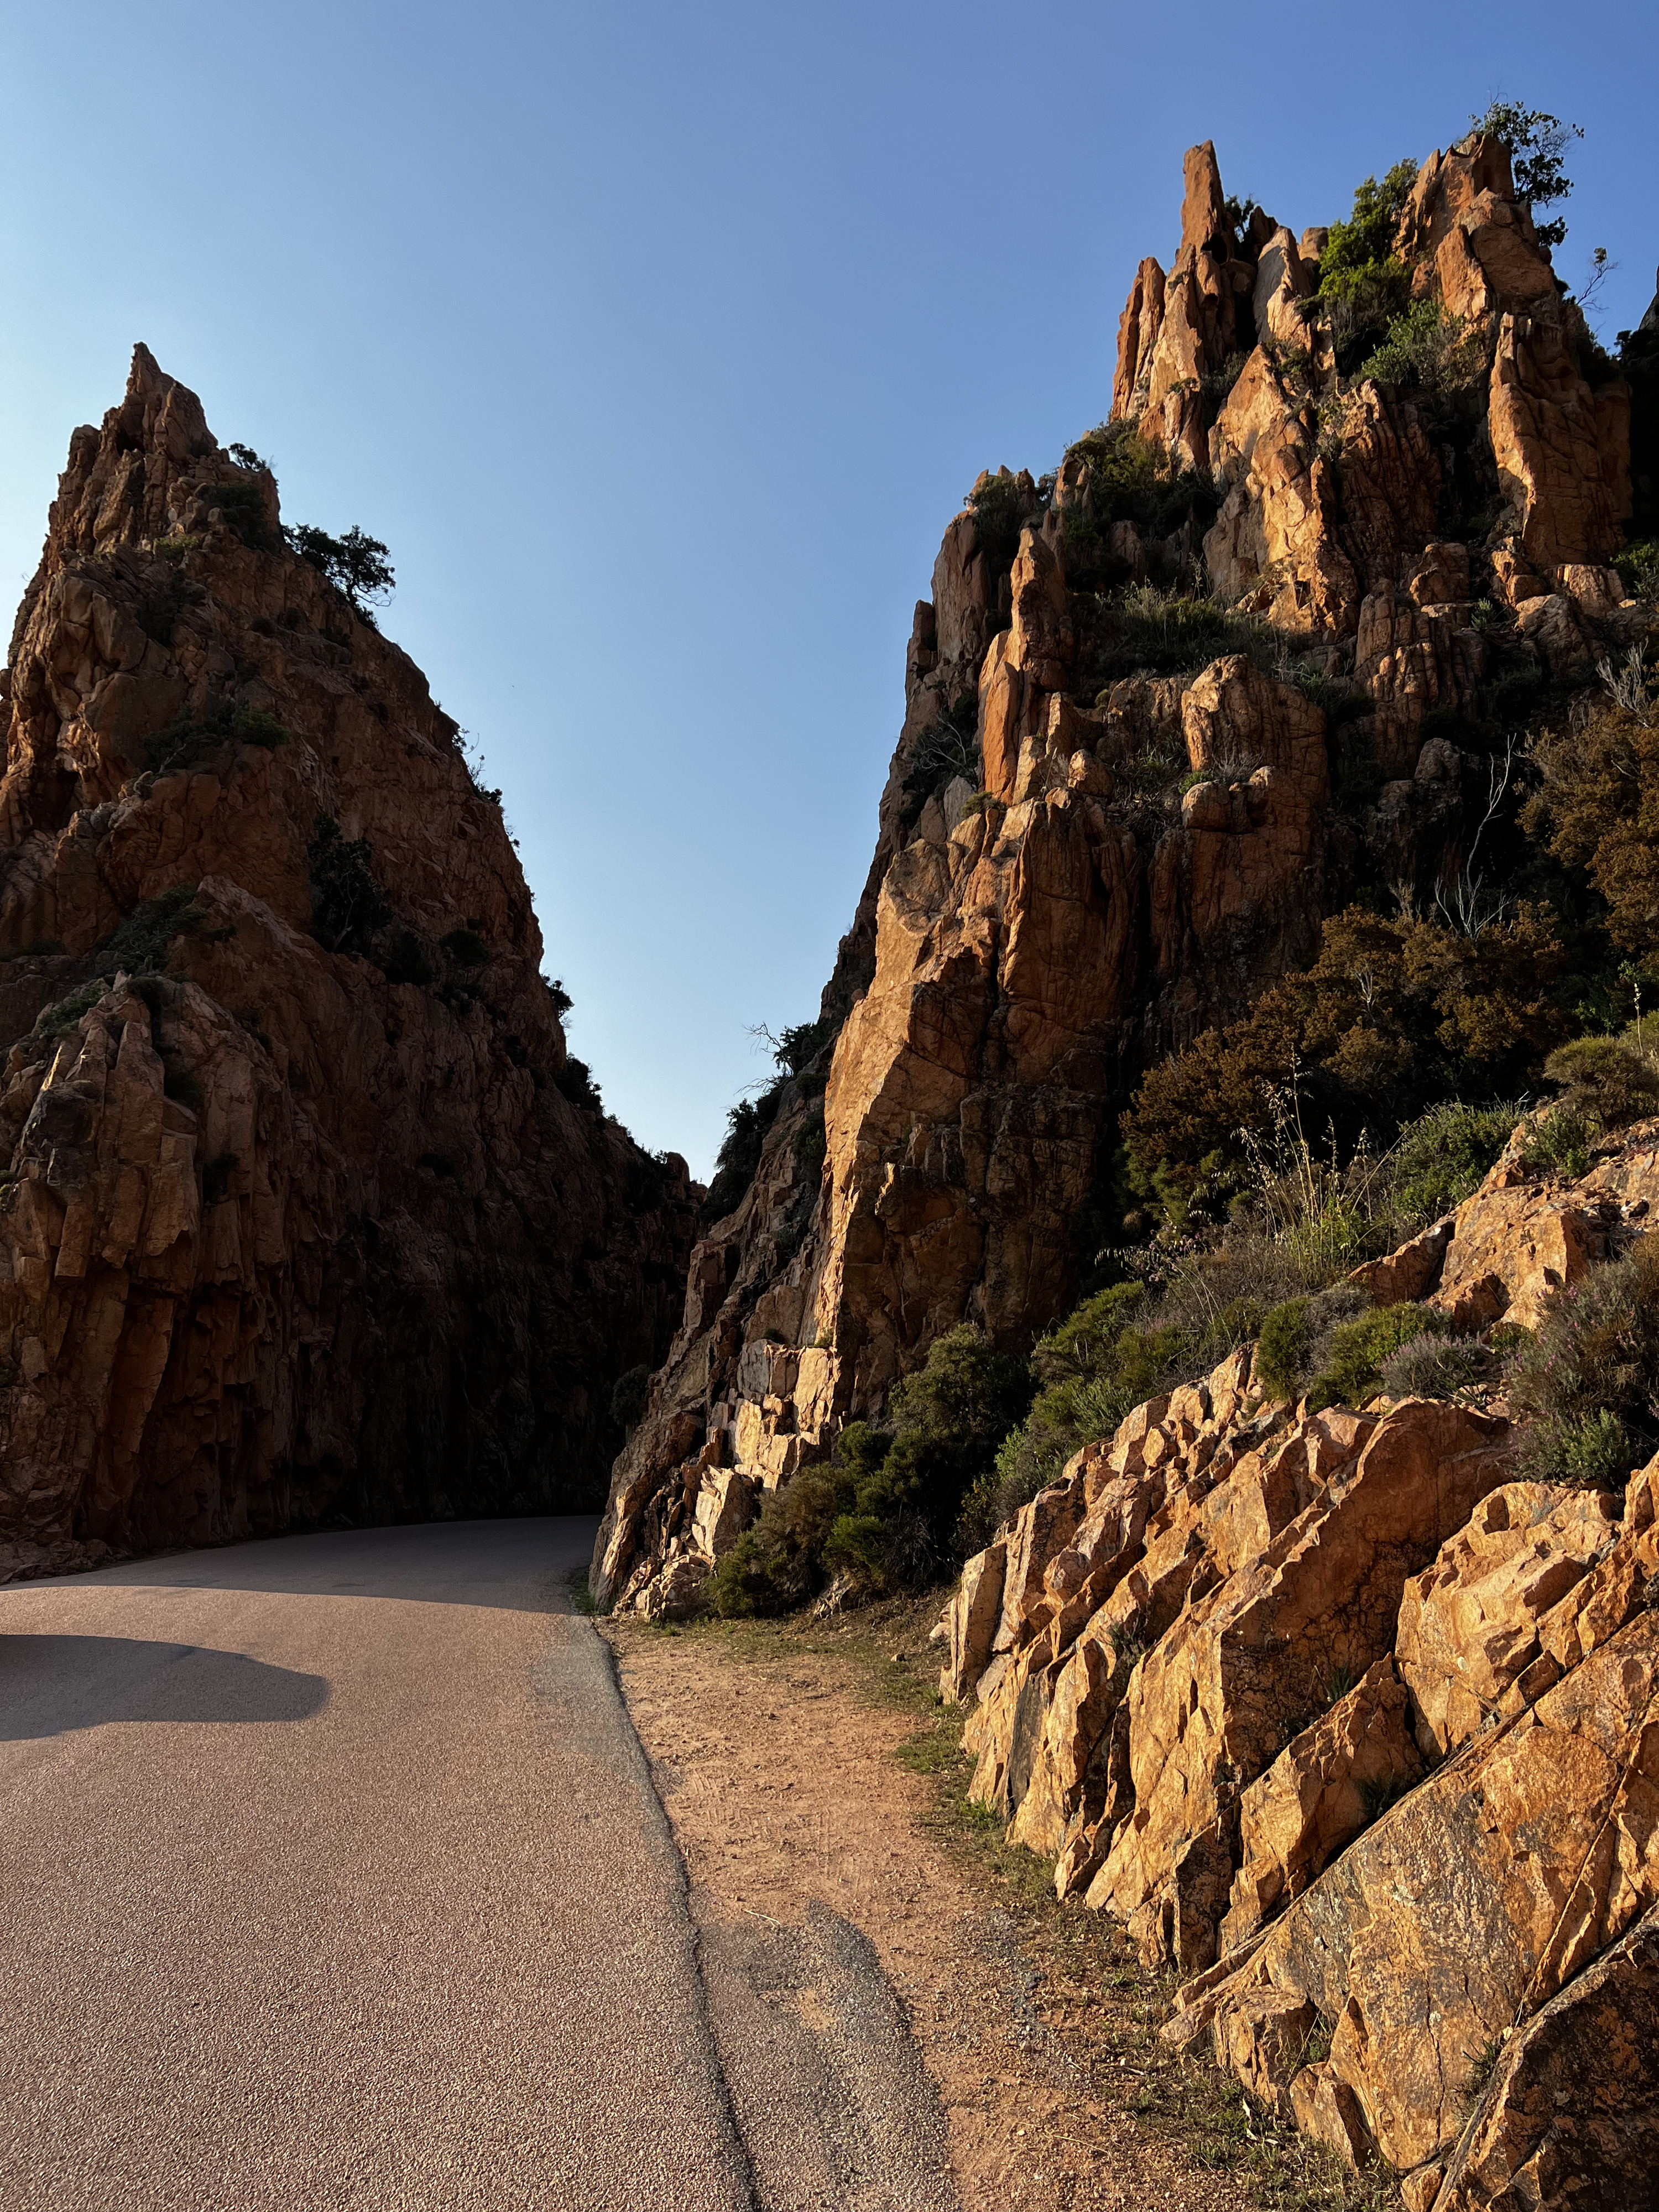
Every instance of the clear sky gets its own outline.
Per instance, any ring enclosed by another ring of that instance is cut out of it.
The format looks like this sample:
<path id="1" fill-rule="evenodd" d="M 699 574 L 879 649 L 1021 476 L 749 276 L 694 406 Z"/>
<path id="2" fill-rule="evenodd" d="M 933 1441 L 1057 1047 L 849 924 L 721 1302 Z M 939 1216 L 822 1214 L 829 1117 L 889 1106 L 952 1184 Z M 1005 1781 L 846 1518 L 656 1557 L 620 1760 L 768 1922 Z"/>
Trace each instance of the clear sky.
<path id="1" fill-rule="evenodd" d="M 903 646 L 944 526 L 982 465 L 1047 467 L 1108 409 L 1117 319 L 1137 259 L 1176 245 L 1182 149 L 1212 137 L 1226 185 L 1297 228 L 1344 214 L 1362 176 L 1448 143 L 1498 94 L 1584 124 L 1559 268 L 1575 282 L 1595 245 L 1621 264 L 1603 291 L 1607 337 L 1643 313 L 1659 256 L 1650 116 L 1659 42 L 1652 0 L 1490 9 L 1413 4 L 1274 10 L 931 0 L 713 0 L 704 6 L 292 0 L 0 0 L 5 215 L 0 317 L 0 592 L 10 604 L 33 567 L 70 431 L 118 399 L 136 337 L 202 395 L 214 430 L 273 458 L 289 520 L 363 526 L 390 543 L 400 583 L 383 626 L 415 655 L 503 787 L 556 974 L 574 996 L 570 1039 L 635 1135 L 708 1172 L 729 1104 L 766 1071 L 749 1030 L 810 1018 L 869 861 L 877 799 L 901 714 Z"/>

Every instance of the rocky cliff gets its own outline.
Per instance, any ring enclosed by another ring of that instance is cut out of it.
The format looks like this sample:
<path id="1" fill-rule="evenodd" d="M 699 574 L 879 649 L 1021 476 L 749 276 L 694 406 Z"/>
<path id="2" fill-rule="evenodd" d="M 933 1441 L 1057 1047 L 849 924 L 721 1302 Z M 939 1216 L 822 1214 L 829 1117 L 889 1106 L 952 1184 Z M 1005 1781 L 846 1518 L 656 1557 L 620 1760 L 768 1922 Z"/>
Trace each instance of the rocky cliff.
<path id="1" fill-rule="evenodd" d="M 1534 1480 L 1503 1393 L 1464 1384 L 1439 1398 L 1376 1396 L 1363 1411 L 1276 1396 L 1249 1346 L 1206 1378 L 1138 1407 L 969 1561 L 945 1623 L 944 1694 L 967 1701 L 975 1796 L 1008 1819 L 1012 1837 L 1055 1863 L 1056 1887 L 1125 1921 L 1148 1960 L 1186 1977 L 1166 2037 L 1210 2049 L 1255 2097 L 1364 2166 L 1380 2158 L 1401 2174 L 1411 2212 L 1542 2205 L 1647 2206 L 1659 2147 L 1659 1466 L 1611 1462 L 1601 1480 Z M 1449 1217 L 1366 1277 L 1385 1304 L 1419 1300 L 1421 1319 L 1510 1330 L 1583 1310 L 1616 1268 L 1620 1295 L 1653 1306 L 1659 1274 L 1645 1256 L 1659 1193 L 1659 1123 L 1649 1120 L 1601 1144 L 1579 1176 L 1539 1164 L 1524 1124 L 1482 1186 Z"/>
<path id="2" fill-rule="evenodd" d="M 696 1197 L 681 1160 L 646 1156 L 608 1116 L 565 1043 L 530 900 L 496 799 L 481 791 L 416 667 L 281 531 L 276 482 L 255 454 L 216 443 L 197 399 L 138 349 L 123 404 L 74 436 L 40 567 L 21 607 L 0 699 L 7 738 L 0 856 L 0 1574 L 42 1571 L 130 1551 L 357 1520 L 555 1510 L 587 1504 L 617 1444 L 609 1399 L 618 1371 L 659 1358 L 682 1301 Z"/>
<path id="3" fill-rule="evenodd" d="M 823 1004 L 818 1046 L 781 1087 L 753 1182 L 694 1251 L 684 1321 L 616 1473 L 593 1573 L 602 1599 L 657 1613 L 690 1605 L 763 1496 L 824 1452 L 846 1421 L 873 1414 L 943 1331 L 967 1318 L 996 1346 L 1024 1350 L 1067 1302 L 1094 1243 L 1119 1111 L 1141 1073 L 1310 958 L 1324 917 L 1365 888 L 1429 895 L 1466 873 L 1487 799 L 1486 767 L 1446 733 L 1504 708 L 1504 689 L 1570 682 L 1626 639 L 1631 620 L 1612 559 L 1631 507 L 1629 395 L 1556 281 L 1498 142 L 1478 137 L 1421 166 L 1381 246 L 1413 373 L 1389 374 L 1346 293 L 1321 291 L 1327 230 L 1292 231 L 1226 198 L 1212 146 L 1187 155 L 1179 247 L 1170 267 L 1143 260 L 1122 319 L 1110 421 L 1074 445 L 1052 477 L 985 476 L 947 531 L 906 661 L 906 714 L 884 796 L 872 874 Z"/>

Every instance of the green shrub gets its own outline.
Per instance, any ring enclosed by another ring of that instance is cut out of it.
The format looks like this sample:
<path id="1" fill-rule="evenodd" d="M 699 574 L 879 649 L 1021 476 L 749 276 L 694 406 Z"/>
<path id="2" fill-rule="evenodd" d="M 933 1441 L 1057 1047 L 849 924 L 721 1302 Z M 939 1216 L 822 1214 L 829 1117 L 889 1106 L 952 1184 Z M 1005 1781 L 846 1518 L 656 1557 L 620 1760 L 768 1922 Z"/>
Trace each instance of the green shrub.
<path id="1" fill-rule="evenodd" d="M 230 936 L 230 929 L 210 929 L 194 884 L 180 884 L 139 904 L 94 954 L 94 975 L 71 994 L 41 1012 L 33 1026 L 36 1036 L 50 1039 L 64 1036 L 93 1007 L 117 974 L 125 971 L 137 984 L 165 972 L 170 946 L 179 936 L 189 935 L 212 941 Z"/>
<path id="2" fill-rule="evenodd" d="M 1563 1091 L 1565 1109 L 1591 1120 L 1607 1130 L 1620 1127 L 1636 1119 L 1659 1111 L 1659 1073 L 1650 1061 L 1610 1036 L 1583 1037 L 1557 1048 L 1545 1062 L 1544 1076 Z"/>
<path id="3" fill-rule="evenodd" d="M 186 580 L 173 564 L 168 563 L 152 574 L 134 606 L 135 617 L 147 635 L 164 646 L 170 646 L 178 623 L 186 608 L 203 599 L 202 588 Z"/>
<path id="4" fill-rule="evenodd" d="M 1659 1237 L 1648 1236 L 1624 1257 L 1594 1268 L 1577 1285 L 1550 1294 L 1538 1331 L 1510 1357 L 1506 1382 L 1511 1405 L 1534 1422 L 1523 1447 L 1523 1466 L 1534 1479 L 1620 1484 L 1633 1466 L 1644 1462 L 1659 1443 Z"/>
<path id="5" fill-rule="evenodd" d="M 144 743 L 144 766 L 158 777 L 187 769 L 227 744 L 249 745 L 270 750 L 289 741 L 293 732 L 266 710 L 228 699 L 219 701 L 197 714 L 183 714 Z"/>
<path id="6" fill-rule="evenodd" d="M 264 493 L 260 484 L 250 477 L 202 487 L 202 492 L 210 506 L 219 509 L 227 523 L 243 544 L 253 550 L 265 552 L 275 550 L 279 542 L 270 523 Z"/>
<path id="7" fill-rule="evenodd" d="M 710 1581 L 710 1603 L 724 1620 L 752 1620 L 753 1615 L 791 1613 L 823 1587 L 823 1546 L 836 1520 L 853 1507 L 861 1455 L 870 1437 L 878 1437 L 878 1459 L 890 1440 L 860 1422 L 850 1422 L 839 1441 L 835 1462 L 803 1468 L 793 1481 L 764 1495 L 759 1516 L 717 1565 Z"/>
<path id="8" fill-rule="evenodd" d="M 1614 564 L 1630 596 L 1651 602 L 1659 601 L 1659 540 L 1649 538 L 1629 543 L 1614 557 Z"/>
<path id="9" fill-rule="evenodd" d="M 1090 522 L 1103 534 L 1115 521 L 1131 522 L 1143 538 L 1166 538 L 1191 518 L 1204 528 L 1213 520 L 1218 502 L 1209 472 L 1175 469 L 1164 447 L 1140 435 L 1137 424 L 1122 420 L 1100 424 L 1066 449 L 1066 460 L 1081 459 L 1088 465 L 1083 501 Z"/>
<path id="10" fill-rule="evenodd" d="M 552 1073 L 555 1086 L 568 1102 L 585 1110 L 599 1112 L 603 1110 L 602 1095 L 593 1080 L 589 1065 L 574 1054 L 568 1054 L 562 1064 Z"/>
<path id="11" fill-rule="evenodd" d="M 1492 1352 L 1474 1339 L 1451 1339 L 1429 1330 L 1411 1337 L 1382 1359 L 1379 1370 L 1382 1389 L 1392 1398 L 1417 1397 L 1455 1401 L 1464 1400 L 1474 1391 L 1498 1381 L 1501 1363 Z"/>
<path id="12" fill-rule="evenodd" d="M 1111 609 L 1105 644 L 1092 663 L 1095 677 L 1106 684 L 1135 673 L 1180 674 L 1195 672 L 1223 654 L 1260 647 L 1264 633 L 1260 624 L 1211 599 L 1163 592 L 1152 584 L 1134 586 Z"/>
<path id="13" fill-rule="evenodd" d="M 1462 317 L 1448 314 L 1439 301 L 1431 299 L 1413 303 L 1404 314 L 1393 319 L 1381 344 L 1354 371 L 1355 381 L 1370 380 L 1393 387 L 1414 387 L 1430 394 L 1441 395 L 1468 388 L 1484 376 L 1486 366 L 1485 343 L 1479 331 L 1469 329 Z"/>
<path id="14" fill-rule="evenodd" d="M 716 1157 L 715 1170 L 699 1214 L 705 1228 L 735 1211 L 750 1188 L 758 1168 L 766 1134 L 779 1111 L 783 1085 L 781 1078 L 755 1099 L 741 1099 L 728 1110 L 726 1133 Z"/>
<path id="15" fill-rule="evenodd" d="M 373 622 L 369 602 L 385 599 L 396 586 L 387 546 L 354 525 L 342 538 L 336 538 L 315 526 L 302 525 L 283 531 L 289 549 L 341 592 L 360 617 Z"/>
<path id="16" fill-rule="evenodd" d="M 1310 1298 L 1297 1296 L 1274 1306 L 1263 1318 L 1256 1355 L 1255 1376 L 1269 1400 L 1290 1401 L 1297 1396 L 1311 1348 L 1313 1334 L 1309 1317 Z"/>
<path id="17" fill-rule="evenodd" d="M 1595 1129 L 1586 1116 L 1570 1106 L 1561 1105 L 1543 1115 L 1528 1132 L 1519 1152 L 1520 1164 L 1530 1175 L 1553 1174 L 1573 1182 L 1589 1173 Z"/>
<path id="18" fill-rule="evenodd" d="M 1367 1259 L 1379 1256 L 1394 1242 L 1388 1225 L 1345 1190 L 1329 1190 L 1319 1206 L 1279 1230 L 1277 1241 L 1298 1279 L 1310 1285 L 1328 1286 Z"/>
<path id="19" fill-rule="evenodd" d="M 1350 216 L 1332 225 L 1319 264 L 1319 283 L 1316 297 L 1304 304 L 1309 317 L 1322 313 L 1329 325 L 1340 371 L 1349 376 L 1370 347 L 1373 334 L 1383 332 L 1410 311 L 1410 271 L 1392 251 L 1395 230 L 1417 173 L 1417 165 L 1408 161 L 1393 166 L 1380 182 L 1369 176 L 1358 189 Z"/>
<path id="20" fill-rule="evenodd" d="M 118 927 L 98 953 L 99 974 L 109 978 L 123 969 L 135 978 L 164 971 L 170 946 L 181 934 L 210 939 L 228 937 L 229 929 L 213 932 L 206 928 L 205 910 L 198 903 L 196 885 L 183 884 L 140 904 Z"/>
<path id="21" fill-rule="evenodd" d="M 1245 351 L 1236 351 L 1226 357 L 1218 369 L 1204 373 L 1200 379 L 1200 388 L 1208 398 L 1218 405 L 1225 401 L 1238 380 L 1250 356 Z"/>
<path id="22" fill-rule="evenodd" d="M 717 1564 L 709 1588 L 710 1602 L 723 1618 L 782 1614 L 801 1606 L 822 1587 L 825 1576 L 823 1553 L 832 1527 L 854 1510 L 859 1483 L 879 1469 L 891 1444 L 891 1436 L 862 1423 L 851 1423 L 838 1438 L 833 1460 L 805 1468 L 789 1483 L 764 1495 L 757 1521 Z"/>
<path id="23" fill-rule="evenodd" d="M 1018 479 L 1005 471 L 988 477 L 970 492 L 966 503 L 975 517 L 977 550 L 993 576 L 1010 569 L 1017 555 L 1024 519 L 1024 502 Z"/>
<path id="24" fill-rule="evenodd" d="M 477 932 L 469 927 L 459 927 L 446 933 L 440 941 L 444 951 L 458 966 L 476 967 L 486 962 L 489 956 L 488 946 Z"/>
<path id="25" fill-rule="evenodd" d="M 890 1444 L 876 1462 L 872 1431 L 850 1448 L 845 1432 L 837 1448 L 836 1460 L 856 1468 L 852 1503 L 838 1514 L 824 1540 L 821 1559 L 827 1571 L 849 1574 L 864 1589 L 879 1591 L 922 1586 L 939 1571 L 967 1492 L 994 1460 L 1000 1443 L 1024 1416 L 1031 1399 L 1031 1370 L 1026 1360 L 994 1351 L 977 1330 L 965 1323 L 934 1340 L 924 1366 L 899 1382 L 890 1399 Z"/>
<path id="26" fill-rule="evenodd" d="M 1530 834 L 1547 837 L 1549 853 L 1570 868 L 1585 870 L 1595 891 L 1607 902 L 1606 930 L 1614 946 L 1649 963 L 1659 949 L 1659 714 L 1649 702 L 1646 676 L 1627 662 L 1622 671 L 1612 672 L 1607 702 L 1569 728 L 1540 733 L 1528 748 L 1537 787 L 1522 811 L 1522 823 Z"/>
<path id="27" fill-rule="evenodd" d="M 1382 1367 L 1389 1356 L 1425 1336 L 1443 1333 L 1449 1325 L 1444 1316 L 1431 1309 L 1402 1304 L 1374 1309 L 1334 1328 L 1307 1395 L 1308 1410 L 1316 1413 L 1337 1403 L 1360 1408 L 1383 1388 Z"/>
<path id="28" fill-rule="evenodd" d="M 1110 1435 L 1127 1413 L 1204 1358 L 1194 1333 L 1177 1321 L 1152 1322 L 1145 1285 L 1134 1281 L 1110 1286 L 1091 1296 L 1034 1347 L 1030 1364 L 1042 1385 L 1024 1422 L 1004 1437 L 992 1462 L 982 1468 L 963 1499 L 954 1540 L 960 1556 L 983 1547 L 1000 1525 L 1060 1474 L 1066 1462 L 1083 1446 Z M 1216 1351 L 1211 1364 L 1232 1347 L 1230 1342 Z"/>
<path id="29" fill-rule="evenodd" d="M 1569 1419 L 1546 1420 L 1529 1432 L 1523 1445 L 1522 1463 L 1526 1475 L 1533 1480 L 1558 1482 L 1590 1489 L 1623 1489 L 1637 1457 L 1636 1446 L 1624 1421 L 1607 1407 Z"/>
<path id="30" fill-rule="evenodd" d="M 312 934 L 330 951 L 366 955 L 372 933 L 390 919 L 391 907 L 373 872 L 369 848 L 366 839 L 347 840 L 335 818 L 319 813 L 307 850 L 313 909 Z"/>
<path id="31" fill-rule="evenodd" d="M 1367 177 L 1357 189 L 1350 216 L 1332 224 L 1319 263 L 1319 295 L 1350 299 L 1360 286 L 1382 274 L 1404 276 L 1403 266 L 1392 258 L 1395 234 L 1417 177 L 1419 165 L 1407 158 L 1390 167 L 1379 184 L 1375 175 Z"/>
<path id="32" fill-rule="evenodd" d="M 69 1033 L 104 994 L 106 985 L 105 979 L 96 978 L 81 986 L 65 997 L 44 1009 L 37 1018 L 32 1032 L 36 1038 L 55 1041 Z"/>
<path id="33" fill-rule="evenodd" d="M 781 1035 L 774 1041 L 774 1063 L 788 1076 L 801 1078 L 838 1034 L 840 1024 L 834 1016 L 821 1016 L 816 1020 L 785 1027 Z"/>
<path id="34" fill-rule="evenodd" d="M 1583 137 L 1582 127 L 1565 124 L 1544 111 L 1528 111 L 1512 100 L 1494 100 L 1483 115 L 1469 118 L 1476 131 L 1501 139 L 1510 153 L 1512 178 L 1518 196 L 1527 203 L 1530 212 L 1565 198 L 1573 189 L 1560 158 L 1572 138 Z M 1535 225 L 1540 243 L 1550 248 L 1563 243 L 1567 231 L 1564 217 Z"/>
<path id="35" fill-rule="evenodd" d="M 1407 915 L 1387 919 L 1357 906 L 1324 922 L 1318 960 L 1262 994 L 1244 1019 L 1224 1031 L 1210 1030 L 1149 1071 L 1121 1122 L 1131 1188 L 1168 1206 L 1191 1198 L 1206 1182 L 1213 1199 L 1248 1181 L 1251 1140 L 1271 1130 L 1289 1085 L 1350 1146 L 1364 1129 L 1379 1137 L 1447 1095 L 1499 1094 L 1533 1076 L 1568 1024 L 1555 988 L 1567 959 L 1552 915 L 1528 907 L 1468 936 L 1440 922 Z"/>
<path id="36" fill-rule="evenodd" d="M 1437 1104 L 1403 1128 L 1387 1162 L 1389 1201 L 1402 1225 L 1427 1224 L 1452 1211 L 1477 1188 L 1497 1161 L 1522 1117 L 1523 1109 L 1515 1102 L 1477 1106 L 1455 1098 Z"/>

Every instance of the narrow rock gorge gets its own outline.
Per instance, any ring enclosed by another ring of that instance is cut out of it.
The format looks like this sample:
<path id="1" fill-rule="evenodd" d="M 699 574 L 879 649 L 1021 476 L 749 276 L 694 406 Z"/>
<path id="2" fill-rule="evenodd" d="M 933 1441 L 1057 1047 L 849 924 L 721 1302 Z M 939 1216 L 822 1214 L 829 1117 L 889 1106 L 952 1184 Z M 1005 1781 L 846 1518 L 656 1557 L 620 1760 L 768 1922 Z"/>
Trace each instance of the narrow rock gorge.
<path id="1" fill-rule="evenodd" d="M 138 348 L 123 403 L 75 436 L 0 691 L 8 743 L 0 800 L 0 1012 L 6 1056 L 0 1116 L 0 1576 L 58 1571 L 129 1552 L 362 1521 L 574 1509 L 596 1501 L 618 1438 L 609 1401 L 618 1373 L 659 1358 L 682 1303 L 696 1198 L 683 1161 L 646 1155 L 604 1111 L 585 1069 L 568 1056 L 528 893 L 495 797 L 481 790 L 417 668 L 282 530 L 275 480 L 256 454 L 215 442 L 198 400 Z"/>
<path id="2" fill-rule="evenodd" d="M 1166 2035 L 1233 2069 L 1254 2100 L 1361 2167 L 1393 2169 L 1409 2210 L 1650 2203 L 1659 2107 L 1650 2046 L 1659 1998 L 1659 1558 L 1655 1534 L 1659 1081 L 1653 1048 L 1656 640 L 1653 434 L 1659 301 L 1610 357 L 1557 275 L 1504 143 L 1482 133 L 1361 188 L 1349 221 L 1295 231 L 1225 195 L 1212 146 L 1188 152 L 1176 257 L 1141 261 L 1122 316 L 1110 416 L 1046 477 L 986 473 L 948 530 L 914 629 L 874 862 L 815 1024 L 786 1033 L 764 1113 L 740 1117 L 691 1261 L 684 1319 L 615 1471 L 592 1581 L 604 1604 L 653 1617 L 848 1601 L 908 1572 L 891 1536 L 915 1496 L 916 1385 L 1025 1360 L 1097 1413 L 1064 1465 L 998 1451 L 993 1500 L 1034 1466 L 1018 1508 L 974 1543 L 939 1633 L 981 1804 L 1182 1984 Z M 1424 1163 L 1412 1234 L 1377 1242 L 1376 1151 L 1407 1130 Z M 1240 1294 L 1229 1219 L 1251 1234 L 1265 1297 Z M 1177 1278 L 1203 1291 L 1198 1321 L 1167 1304 Z M 1303 1122 L 1329 1110 L 1328 1168 Z"/>

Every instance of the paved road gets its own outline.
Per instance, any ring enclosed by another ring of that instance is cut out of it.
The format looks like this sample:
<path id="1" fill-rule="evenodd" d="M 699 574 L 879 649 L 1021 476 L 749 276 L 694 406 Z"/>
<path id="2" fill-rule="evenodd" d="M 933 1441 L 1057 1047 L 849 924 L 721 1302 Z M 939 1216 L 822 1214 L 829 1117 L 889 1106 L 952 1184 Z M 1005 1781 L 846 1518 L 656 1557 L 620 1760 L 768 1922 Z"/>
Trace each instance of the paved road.
<path id="1" fill-rule="evenodd" d="M 751 2177 L 708 2032 L 678 1863 L 599 1637 L 569 1607 L 566 1578 L 592 1543 L 592 1521 L 518 1521 L 381 1530 L 250 1545 L 0 1590 L 0 2204 L 8 2212 L 325 2212 L 720 2211 L 751 2205 Z"/>

